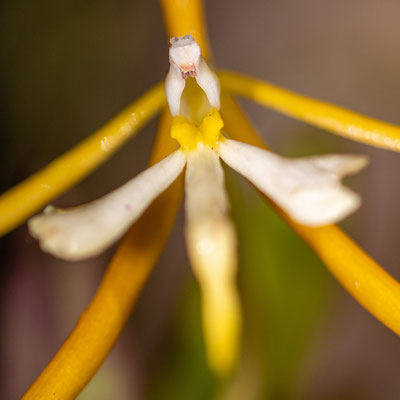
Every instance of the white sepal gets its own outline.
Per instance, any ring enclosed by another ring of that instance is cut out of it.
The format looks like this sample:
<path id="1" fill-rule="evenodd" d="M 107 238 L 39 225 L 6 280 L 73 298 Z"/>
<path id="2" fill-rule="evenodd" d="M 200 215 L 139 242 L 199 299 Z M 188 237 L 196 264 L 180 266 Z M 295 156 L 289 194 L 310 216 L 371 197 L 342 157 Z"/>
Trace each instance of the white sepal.
<path id="1" fill-rule="evenodd" d="M 236 236 L 233 225 L 228 215 L 229 209 L 228 201 L 224 186 L 224 177 L 217 153 L 204 145 L 200 144 L 198 149 L 188 153 L 185 188 L 186 234 L 187 247 L 193 271 L 200 284 L 202 296 L 202 318 L 208 359 L 214 370 L 221 375 L 225 375 L 231 371 L 236 361 L 241 317 L 241 311 L 235 282 L 237 265 Z"/>
<path id="2" fill-rule="evenodd" d="M 218 151 L 222 159 L 230 166 L 252 182 L 252 183 L 281 207 L 297 222 L 310 226 L 320 226 L 337 222 L 348 216 L 360 206 L 361 200 L 359 195 L 342 185 L 341 180 L 345 175 L 356 173 L 366 166 L 368 158 L 362 155 L 329 155 L 315 156 L 296 159 L 288 159 L 250 145 L 231 140 L 225 140 L 218 146 Z"/>
<path id="3" fill-rule="evenodd" d="M 50 206 L 45 209 L 44 213 L 36 216 L 28 221 L 30 233 L 40 241 L 41 248 L 55 256 L 71 261 L 84 259 L 98 254 L 110 246 L 121 237 L 133 222 L 138 219 L 155 198 L 159 196 L 177 177 L 184 167 L 186 160 L 186 155 L 179 149 L 158 163 L 144 171 L 122 186 L 109 194 L 97 200 L 82 206 L 64 210 L 55 208 Z"/>
<path id="4" fill-rule="evenodd" d="M 211 69 L 205 60 L 201 56 L 198 64 L 197 71 L 196 80 L 198 84 L 204 91 L 211 106 L 217 108 L 219 111 L 220 107 L 220 86 L 219 81 L 217 76 Z"/>
<path id="5" fill-rule="evenodd" d="M 183 91 L 185 87 L 185 80 L 181 78 L 181 73 L 176 65 L 171 64 L 168 74 L 167 74 L 164 87 L 165 89 L 166 96 L 172 117 L 180 114 L 181 103 L 181 99 Z"/>

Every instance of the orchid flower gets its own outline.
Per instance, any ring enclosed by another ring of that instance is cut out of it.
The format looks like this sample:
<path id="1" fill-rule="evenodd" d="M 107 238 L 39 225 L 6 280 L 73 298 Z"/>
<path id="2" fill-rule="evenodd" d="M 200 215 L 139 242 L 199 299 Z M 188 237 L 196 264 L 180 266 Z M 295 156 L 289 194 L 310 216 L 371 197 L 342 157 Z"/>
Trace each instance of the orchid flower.
<path id="1" fill-rule="evenodd" d="M 293 159 L 284 158 L 265 149 L 230 95 L 240 94 L 285 113 L 348 137 L 397 151 L 400 147 L 400 128 L 395 127 L 330 105 L 296 95 L 271 85 L 228 72 L 216 74 L 208 63 L 209 49 L 205 36 L 200 2 L 194 1 L 189 5 L 179 0 L 161 0 L 171 44 L 169 55 L 170 68 L 165 81 L 165 98 L 159 84 L 105 127 L 75 149 L 0 198 L 1 229 L 4 233 L 16 226 L 92 170 L 110 155 L 152 115 L 164 106 L 166 99 L 170 108 L 162 114 L 159 140 L 152 159 L 152 166 L 115 191 L 94 202 L 73 209 L 59 210 L 47 205 L 43 213 L 31 218 L 28 223 L 32 235 L 38 239 L 43 250 L 61 258 L 79 260 L 98 254 L 120 238 L 127 232 L 94 299 L 63 346 L 27 392 L 25 398 L 49 397 L 70 398 L 76 395 L 90 379 L 106 356 L 124 326 L 139 292 L 156 260 L 172 224 L 180 195 L 178 189 L 185 166 L 185 233 L 189 258 L 202 292 L 203 327 L 209 363 L 216 373 L 225 375 L 231 372 L 237 359 L 241 322 L 240 303 L 235 281 L 237 266 L 237 240 L 234 226 L 230 218 L 221 160 L 241 174 L 276 205 L 290 225 L 305 239 L 354 297 L 393 331 L 400 333 L 400 285 L 332 224 L 342 220 L 359 207 L 361 197 L 341 184 L 342 177 L 359 171 L 368 163 L 363 155 L 330 155 Z M 148 229 L 150 219 L 159 217 L 156 211 L 161 204 L 165 207 L 157 230 L 151 232 L 152 241 L 148 244 L 138 244 L 137 238 Z"/>
<path id="2" fill-rule="evenodd" d="M 360 206 L 360 197 L 340 184 L 342 176 L 357 172 L 366 165 L 366 157 L 353 155 L 329 155 L 296 159 L 286 159 L 265 150 L 225 138 L 222 134 L 223 122 L 218 111 L 220 86 L 218 79 L 201 55 L 199 47 L 190 34 L 184 37 L 172 37 L 169 54 L 170 68 L 165 84 L 166 95 L 173 119 L 171 134 L 180 144 L 180 148 L 115 191 L 87 205 L 68 210 L 58 210 L 48 206 L 42 214 L 31 219 L 28 223 L 32 235 L 40 240 L 42 249 L 67 260 L 79 260 L 98 254 L 119 239 L 160 193 L 164 191 L 178 176 L 186 165 L 185 183 L 186 199 L 186 238 L 194 272 L 199 281 L 203 294 L 203 323 L 210 365 L 223 376 L 232 369 L 237 352 L 240 310 L 235 283 L 235 274 L 237 265 L 236 239 L 233 225 L 228 215 L 229 209 L 220 157 L 230 166 L 247 178 L 262 192 L 273 200 L 297 222 L 310 226 L 319 226 L 338 222 Z M 190 121 L 191 115 L 183 111 L 187 109 L 185 97 L 181 98 L 186 80 L 189 76 L 194 78 L 206 95 L 204 102 L 208 110 L 199 127 Z"/>

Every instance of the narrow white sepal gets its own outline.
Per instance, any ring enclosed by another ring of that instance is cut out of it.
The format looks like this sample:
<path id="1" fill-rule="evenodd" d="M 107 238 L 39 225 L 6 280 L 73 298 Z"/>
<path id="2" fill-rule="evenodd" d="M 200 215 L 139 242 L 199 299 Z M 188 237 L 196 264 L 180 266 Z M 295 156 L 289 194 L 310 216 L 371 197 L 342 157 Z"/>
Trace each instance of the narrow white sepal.
<path id="1" fill-rule="evenodd" d="M 185 87 L 185 80 L 181 76 L 179 69 L 176 65 L 171 64 L 169 71 L 166 77 L 165 84 L 164 86 L 167 100 L 172 116 L 180 115 L 181 100 L 182 94 Z"/>
<path id="2" fill-rule="evenodd" d="M 217 108 L 219 111 L 220 107 L 220 86 L 219 81 L 217 75 L 213 72 L 204 59 L 201 56 L 198 64 L 196 80 L 199 86 L 203 89 L 211 106 Z"/>
<path id="3" fill-rule="evenodd" d="M 366 166 L 368 158 L 362 155 L 329 155 L 315 156 L 296 159 L 288 159 L 250 145 L 231 140 L 224 140 L 217 149 L 222 159 L 230 166 L 252 182 L 252 183 L 281 207 L 297 222 L 310 226 L 320 226 L 340 221 L 356 210 L 361 205 L 361 199 L 359 195 L 342 185 L 341 180 L 345 175 L 356 173 Z"/>
<path id="4" fill-rule="evenodd" d="M 55 208 L 50 206 L 45 209 L 43 214 L 37 215 L 28 221 L 30 233 L 40 241 L 41 248 L 55 256 L 71 261 L 84 259 L 98 254 L 110 246 L 123 235 L 132 223 L 140 217 L 145 210 L 177 177 L 184 167 L 186 160 L 186 156 L 180 149 L 173 153 L 158 163 L 144 171 L 122 186 L 109 194 L 97 200 L 82 206 L 64 210 Z"/>
<path id="5" fill-rule="evenodd" d="M 229 206 L 224 184 L 224 177 L 218 154 L 209 148 L 200 144 L 198 149 L 188 153 L 185 181 L 186 241 L 192 268 L 201 288 L 202 298 L 202 315 L 207 354 L 210 364 L 217 373 L 224 375 L 230 372 L 236 361 L 240 328 L 241 312 L 235 280 L 237 267 L 236 234 L 232 223 L 228 215 Z"/>

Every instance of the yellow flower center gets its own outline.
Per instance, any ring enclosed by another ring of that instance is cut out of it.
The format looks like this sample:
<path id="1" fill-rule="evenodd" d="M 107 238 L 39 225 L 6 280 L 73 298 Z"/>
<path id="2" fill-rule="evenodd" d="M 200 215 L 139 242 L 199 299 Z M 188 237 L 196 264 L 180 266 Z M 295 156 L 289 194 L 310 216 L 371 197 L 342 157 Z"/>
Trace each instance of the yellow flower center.
<path id="1" fill-rule="evenodd" d="M 212 108 L 207 113 L 199 126 L 193 125 L 185 116 L 178 115 L 173 118 L 171 130 L 171 137 L 177 140 L 184 150 L 192 150 L 196 149 L 199 143 L 205 144 L 212 148 L 216 147 L 222 138 L 221 130 L 224 125 L 220 114 L 216 108 Z"/>

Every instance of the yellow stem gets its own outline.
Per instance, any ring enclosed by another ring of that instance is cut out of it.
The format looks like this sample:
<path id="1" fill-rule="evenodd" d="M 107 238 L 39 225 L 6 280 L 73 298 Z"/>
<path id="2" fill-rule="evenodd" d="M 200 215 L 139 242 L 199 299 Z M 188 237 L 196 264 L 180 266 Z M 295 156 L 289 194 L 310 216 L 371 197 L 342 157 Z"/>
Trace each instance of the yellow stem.
<path id="1" fill-rule="evenodd" d="M 294 229 L 310 246 L 325 264 L 336 278 L 357 301 L 373 315 L 394 332 L 400 335 L 400 284 L 377 263 L 338 227 L 334 225 L 317 228 L 309 228 L 290 221 L 290 224 Z"/>
<path id="2" fill-rule="evenodd" d="M 64 192 L 86 176 L 93 170 L 106 160 L 133 135 L 157 112 L 165 105 L 165 96 L 161 82 L 130 105 L 109 122 L 74 148 L 51 163 L 43 169 L 3 194 L 0 198 L 0 236 L 6 233 L 25 221 L 30 216 L 53 199 Z"/>
<path id="3" fill-rule="evenodd" d="M 307 227 L 299 224 L 290 219 L 281 209 L 280 212 L 291 227 L 304 239 L 320 258 L 331 272 L 353 297 L 358 301 L 373 315 L 394 332 L 400 335 L 400 284 L 369 256 L 337 226 L 332 225 L 316 228 Z M 224 121 L 226 131 L 233 139 L 238 140 L 257 146 L 267 148 L 260 138 L 243 113 L 229 94 L 223 92 L 221 114 Z"/>
<path id="4" fill-rule="evenodd" d="M 204 20 L 203 4 L 201 0 L 159 0 L 161 7 L 168 37 L 184 36 L 188 34 L 191 34 L 199 45 L 204 58 L 209 59 L 211 58 L 211 51 L 208 40 Z"/>
<path id="5" fill-rule="evenodd" d="M 181 175 L 172 186 L 158 198 L 138 222 L 129 230 L 113 258 L 96 294 L 86 310 L 82 314 L 70 335 L 44 370 L 24 395 L 22 399 L 74 399 L 92 377 L 108 354 L 123 328 L 142 288 L 161 252 L 173 224 L 183 192 L 183 181 Z M 171 120 L 169 110 L 165 110 L 161 120 L 157 139 L 151 162 L 155 163 L 176 148 L 176 142 L 169 137 Z"/>
<path id="6" fill-rule="evenodd" d="M 222 88 L 234 94 L 240 95 L 287 115 L 306 122 L 347 138 L 374 146 L 400 152 L 400 127 L 374 119 L 334 105 L 300 95 L 259 80 L 236 73 L 223 71 L 219 73 Z"/>

